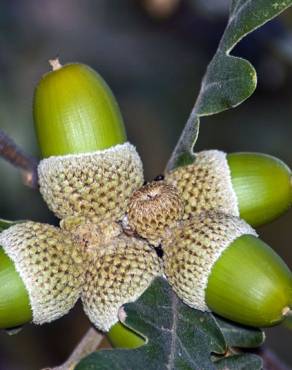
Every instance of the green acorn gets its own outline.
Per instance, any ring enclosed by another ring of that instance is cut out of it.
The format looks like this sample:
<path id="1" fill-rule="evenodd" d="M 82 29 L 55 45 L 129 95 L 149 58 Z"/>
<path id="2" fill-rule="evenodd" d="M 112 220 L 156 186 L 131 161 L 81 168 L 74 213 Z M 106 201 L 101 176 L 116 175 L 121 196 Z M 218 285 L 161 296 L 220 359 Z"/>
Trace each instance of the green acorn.
<path id="1" fill-rule="evenodd" d="M 106 149 L 118 144 L 123 144 L 126 140 L 126 134 L 122 117 L 117 103 L 109 87 L 99 74 L 89 67 L 78 63 L 69 64 L 62 66 L 57 59 L 50 61 L 53 70 L 42 77 L 35 90 L 33 106 L 34 121 L 38 139 L 43 158 L 61 155 L 92 152 L 99 150 Z"/>
<path id="2" fill-rule="evenodd" d="M 32 319 L 32 313 L 29 301 L 28 293 L 22 280 L 16 270 L 13 262 L 5 253 L 1 246 L 0 253 L 0 279 L 1 283 L 0 298 L 0 328 L 4 329 L 16 327 L 31 321 Z"/>
<path id="3" fill-rule="evenodd" d="M 16 224 L 3 231 L 0 235 L 0 276 L 1 285 L 0 296 L 0 328 L 4 329 L 12 328 L 32 321 L 36 324 L 50 322 L 66 314 L 74 305 L 80 295 L 83 282 L 83 270 L 81 253 L 78 246 L 72 239 L 69 233 L 50 225 L 29 221 Z"/>
<path id="4" fill-rule="evenodd" d="M 268 222 L 276 218 L 287 210 L 291 206 L 292 200 L 292 190 L 291 171 L 288 166 L 280 160 L 269 155 L 254 153 L 233 153 L 226 156 L 230 170 L 232 185 L 236 195 L 241 217 L 254 226 L 258 226 Z"/>
<path id="5" fill-rule="evenodd" d="M 283 162 L 274 157 L 259 153 L 236 153 L 228 154 L 215 150 L 209 150 L 197 153 L 193 164 L 184 167 L 180 167 L 166 174 L 166 182 L 177 188 L 185 202 L 185 219 L 201 212 L 212 210 L 241 217 L 254 227 L 264 224 L 274 219 L 283 213 L 291 206 L 292 198 L 291 171 Z"/>
<path id="6" fill-rule="evenodd" d="M 126 141 L 125 129 L 118 106 L 110 90 L 100 75 L 86 65 L 74 63 L 61 66 L 59 61 L 51 61 L 54 70 L 45 74 L 35 89 L 34 102 L 34 119 L 38 140 L 44 159 L 40 162 L 38 170 L 40 190 L 49 208 L 61 219 L 71 216 L 115 220 L 119 220 L 127 209 L 128 200 L 133 192 L 143 184 L 143 170 L 140 158 L 134 147 Z"/>
<path id="7" fill-rule="evenodd" d="M 34 103 L 34 118 L 36 130 L 43 158 L 39 166 L 39 176 L 40 190 L 49 207 L 61 220 L 61 228 L 75 234 L 74 238 L 79 244 L 81 240 L 87 240 L 88 235 L 95 237 L 95 231 L 99 228 L 98 224 L 121 220 L 126 210 L 132 193 L 144 183 L 142 163 L 138 154 L 133 146 L 126 139 L 125 129 L 117 103 L 110 90 L 100 75 L 87 66 L 75 63 L 61 66 L 58 60 L 50 61 L 54 70 L 44 76 L 35 90 Z M 141 343 L 141 339 L 118 323 L 111 328 L 109 335 L 112 343 L 129 346 Z M 89 231 L 87 226 L 95 224 Z"/>
<path id="8" fill-rule="evenodd" d="M 258 238 L 254 230 L 244 221 L 236 217 L 217 213 L 202 213 L 182 222 L 179 227 L 173 229 L 163 243 L 164 254 L 163 258 L 165 275 L 179 297 L 190 306 L 203 311 L 212 311 L 226 318 L 245 325 L 260 327 L 272 326 L 283 320 L 292 306 L 292 275 L 289 269 L 278 255 L 266 244 Z"/>

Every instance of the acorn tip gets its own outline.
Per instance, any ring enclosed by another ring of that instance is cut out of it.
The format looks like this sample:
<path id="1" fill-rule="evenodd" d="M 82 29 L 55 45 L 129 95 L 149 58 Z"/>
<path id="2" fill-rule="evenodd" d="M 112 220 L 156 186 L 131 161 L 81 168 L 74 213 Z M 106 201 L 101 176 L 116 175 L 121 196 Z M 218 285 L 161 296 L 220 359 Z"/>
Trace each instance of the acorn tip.
<path id="1" fill-rule="evenodd" d="M 48 61 L 50 65 L 51 66 L 53 71 L 55 71 L 61 68 L 62 68 L 62 64 L 60 62 L 59 58 L 57 57 L 53 59 L 51 59 Z"/>
<path id="2" fill-rule="evenodd" d="M 291 316 L 292 314 L 292 312 L 290 308 L 291 307 L 285 306 L 282 311 L 282 315 L 285 317 L 287 316 Z"/>

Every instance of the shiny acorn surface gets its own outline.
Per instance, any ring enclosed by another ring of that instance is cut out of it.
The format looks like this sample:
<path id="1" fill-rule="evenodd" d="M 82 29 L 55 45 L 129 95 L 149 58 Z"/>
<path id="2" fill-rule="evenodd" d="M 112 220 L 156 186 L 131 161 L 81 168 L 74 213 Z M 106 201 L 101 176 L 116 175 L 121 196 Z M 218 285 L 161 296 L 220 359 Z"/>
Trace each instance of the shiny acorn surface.
<path id="1" fill-rule="evenodd" d="M 276 218 L 286 211 L 291 206 L 292 200 L 292 193 L 291 172 L 288 166 L 280 160 L 272 156 L 259 153 L 243 153 L 232 153 L 227 155 L 227 160 L 230 168 L 232 185 L 237 198 L 240 216 L 242 218 L 250 224 L 255 227 L 269 222 Z"/>
<path id="2" fill-rule="evenodd" d="M 283 320 L 292 306 L 292 273 L 283 261 L 269 246 L 259 239 L 251 235 L 243 235 L 234 241 L 222 254 L 213 267 L 209 277 L 206 292 L 206 302 L 209 308 L 216 313 L 228 319 L 245 325 L 259 327 L 266 327 L 275 325 Z"/>
<path id="3" fill-rule="evenodd" d="M 32 319 L 32 314 L 30 306 L 28 294 L 23 282 L 15 268 L 14 264 L 10 258 L 6 255 L 0 246 L 0 280 L 1 284 L 0 295 L 0 329 L 7 329 L 19 326 L 31 321 Z"/>
<path id="4" fill-rule="evenodd" d="M 129 328 L 123 325 L 122 323 L 118 322 L 111 328 L 107 334 L 107 337 L 113 347 L 118 348 L 137 348 L 145 344 L 145 340 L 136 333 Z"/>
<path id="5" fill-rule="evenodd" d="M 108 148 L 126 141 L 126 135 L 124 125 L 118 105 L 109 87 L 99 74 L 89 67 L 78 63 L 67 64 L 62 66 L 56 61 L 51 61 L 54 70 L 44 75 L 35 89 L 33 108 L 35 127 L 43 158 L 55 155 L 85 153 Z"/>
<path id="6" fill-rule="evenodd" d="M 257 233 L 243 220 L 233 216 L 214 212 L 206 212 L 193 217 L 181 223 L 178 228 L 171 231 L 163 242 L 163 261 L 164 273 L 177 295 L 189 306 L 202 311 L 213 311 L 223 317 L 244 325 L 259 327 L 273 326 L 282 320 L 289 312 L 292 305 L 292 273 L 280 257 L 266 244 L 257 237 Z"/>

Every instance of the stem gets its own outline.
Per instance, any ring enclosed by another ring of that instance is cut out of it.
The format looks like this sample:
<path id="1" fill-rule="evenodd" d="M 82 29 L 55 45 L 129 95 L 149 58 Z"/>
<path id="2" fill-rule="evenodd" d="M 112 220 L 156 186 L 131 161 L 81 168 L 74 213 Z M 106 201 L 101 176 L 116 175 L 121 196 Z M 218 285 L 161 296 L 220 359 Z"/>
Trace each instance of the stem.
<path id="1" fill-rule="evenodd" d="M 58 57 L 57 57 L 53 59 L 51 59 L 50 58 L 49 63 L 52 68 L 53 71 L 55 71 L 61 68 L 62 68 L 62 64 L 60 62 Z"/>
<path id="2" fill-rule="evenodd" d="M 45 368 L 41 370 L 73 370 L 78 363 L 85 357 L 95 351 L 96 351 L 104 337 L 105 336 L 97 332 L 94 328 L 90 328 L 75 348 L 70 356 L 65 363 L 59 366 L 51 368 Z M 124 348 L 135 348 L 139 347 L 144 344 L 144 340 L 139 336 L 119 322 L 120 323 L 115 324 L 107 334 L 109 340 L 113 347 Z"/>
<path id="3" fill-rule="evenodd" d="M 27 154 L 20 148 L 16 144 L 4 131 L 0 130 L 0 157 L 11 163 L 14 166 L 22 169 L 22 173 L 23 179 L 24 184 L 34 189 L 38 189 L 38 179 L 37 172 L 38 160 L 35 158 Z"/>
<path id="4" fill-rule="evenodd" d="M 52 368 L 46 368 L 42 370 L 73 370 L 78 363 L 86 356 L 95 351 L 100 344 L 104 336 L 97 332 L 94 328 L 90 328 L 79 343 L 65 363 L 59 366 Z"/>
<path id="5" fill-rule="evenodd" d="M 199 118 L 196 111 L 196 105 L 191 112 L 186 124 L 181 135 L 169 160 L 166 167 L 166 171 L 168 172 L 180 165 L 186 165 L 192 162 L 194 158 L 193 147 L 196 142 L 199 134 L 199 127 L 200 125 Z"/>
<path id="6" fill-rule="evenodd" d="M 256 352 L 263 360 L 263 369 L 266 370 L 291 370 L 291 368 L 282 362 L 280 360 L 276 355 L 276 354 L 269 349 L 265 347 L 260 349 L 260 350 Z"/>
<path id="7" fill-rule="evenodd" d="M 290 308 L 291 307 L 286 306 L 282 311 L 282 315 L 286 317 L 288 316 L 292 316 L 292 312 Z"/>

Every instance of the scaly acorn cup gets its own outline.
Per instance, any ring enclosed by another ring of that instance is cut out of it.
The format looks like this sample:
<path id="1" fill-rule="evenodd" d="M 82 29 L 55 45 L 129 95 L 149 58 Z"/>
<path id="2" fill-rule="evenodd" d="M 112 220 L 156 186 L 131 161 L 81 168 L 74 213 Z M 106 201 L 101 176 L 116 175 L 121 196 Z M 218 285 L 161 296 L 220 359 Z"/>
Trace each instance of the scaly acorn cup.
<path id="1" fill-rule="evenodd" d="M 73 306 L 79 297 L 83 280 L 82 256 L 78 245 L 72 240 L 70 234 L 50 225 L 29 221 L 16 224 L 3 231 L 0 235 L 0 244 L 2 248 L 0 254 L 0 279 L 1 283 L 0 296 L 0 328 L 11 328 L 32 321 L 36 324 L 50 322 L 66 314 Z"/>
<path id="2" fill-rule="evenodd" d="M 244 221 L 236 217 L 215 213 L 203 213 L 181 223 L 179 227 L 174 228 L 163 243 L 164 254 L 163 258 L 165 275 L 179 297 L 188 305 L 202 311 L 212 311 L 226 318 L 245 325 L 260 327 L 265 327 L 274 325 L 281 321 L 290 310 L 292 303 L 292 275 L 289 269 L 281 259 L 271 248 L 258 238 L 254 230 Z"/>
<path id="3" fill-rule="evenodd" d="M 81 294 L 84 310 L 92 323 L 99 329 L 103 331 L 109 331 L 117 323 L 119 319 L 119 310 L 122 305 L 137 300 L 142 293 L 149 287 L 155 277 L 161 275 L 161 262 L 154 249 L 149 246 L 145 241 L 133 237 L 129 237 L 123 234 L 122 230 L 118 231 L 115 225 L 113 228 L 109 223 L 106 228 L 103 224 L 99 231 L 105 235 L 102 241 L 96 232 L 91 233 L 89 232 L 84 233 L 84 246 L 85 250 L 84 254 L 86 262 L 85 273 L 85 280 Z M 135 346 L 141 343 L 140 338 L 130 332 L 131 336 L 135 338 L 134 343 L 131 338 L 130 341 Z M 117 339 L 115 333 L 111 331 L 111 337 L 113 341 Z M 124 332 L 128 336 L 127 330 L 120 328 L 119 332 Z"/>
<path id="4" fill-rule="evenodd" d="M 125 219 L 123 220 L 126 227 L 128 227 L 136 233 L 150 242 L 153 246 L 158 246 L 168 229 L 176 225 L 177 221 L 182 218 L 184 209 L 182 200 L 176 188 L 167 184 L 163 181 L 155 181 L 147 184 L 134 192 L 130 200 Z"/>
<path id="5" fill-rule="evenodd" d="M 56 60 L 51 62 L 53 70 L 43 76 L 35 90 L 33 111 L 36 131 L 39 143 L 44 159 L 40 162 L 38 170 L 39 176 L 40 191 L 49 207 L 60 219 L 71 216 L 99 217 L 99 220 L 108 219 L 119 220 L 125 211 L 129 197 L 143 182 L 143 170 L 140 158 L 134 147 L 126 141 L 125 129 L 118 106 L 110 90 L 100 75 L 84 64 L 69 64 L 62 66 Z"/>
<path id="6" fill-rule="evenodd" d="M 200 212 L 212 210 L 241 217 L 250 224 L 255 227 L 271 221 L 283 213 L 292 205 L 292 194 L 291 171 L 283 162 L 274 157 L 259 153 L 236 153 L 228 154 L 214 149 L 197 153 L 193 164 L 178 168 L 165 175 L 165 181 L 177 188 L 185 202 L 185 219 Z"/>
<path id="7" fill-rule="evenodd" d="M 119 237 L 123 232 L 122 228 L 117 222 L 108 222 L 108 221 L 99 223 L 94 218 L 90 220 L 83 217 L 76 217 L 72 216 L 65 219 L 61 220 L 60 225 L 62 229 L 70 232 L 74 240 L 81 246 L 84 260 L 87 261 L 86 266 L 92 262 L 92 260 L 96 258 L 96 248 L 101 245 L 105 246 L 117 237 Z M 125 326 L 122 323 L 118 322 L 110 328 L 107 334 L 107 338 L 114 347 L 125 348 L 135 348 L 144 344 L 144 340 L 141 336 Z M 96 314 L 92 308 L 88 308 L 90 312 L 88 317 L 93 317 L 92 321 L 96 323 L 94 318 Z M 86 283 L 83 296 L 86 297 L 88 288 Z M 99 320 L 100 321 L 104 317 L 104 313 Z M 85 276 L 91 277 L 90 273 Z M 100 328 L 104 324 L 100 323 Z"/>

